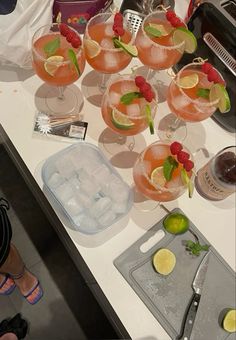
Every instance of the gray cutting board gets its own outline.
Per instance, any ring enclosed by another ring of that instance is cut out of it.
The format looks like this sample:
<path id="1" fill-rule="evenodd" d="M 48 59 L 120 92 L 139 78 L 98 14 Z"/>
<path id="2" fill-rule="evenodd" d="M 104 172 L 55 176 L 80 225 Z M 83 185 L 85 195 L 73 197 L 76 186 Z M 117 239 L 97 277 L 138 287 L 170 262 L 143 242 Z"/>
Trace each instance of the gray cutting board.
<path id="1" fill-rule="evenodd" d="M 136 242 L 118 257 L 114 260 L 114 264 L 119 271 L 131 286 L 160 323 L 173 340 L 180 334 L 180 332 L 184 316 L 191 299 L 193 292 L 191 285 L 198 267 L 206 252 L 202 252 L 198 257 L 189 254 L 185 249 L 184 244 L 186 240 L 194 240 L 194 237 L 190 231 L 176 236 L 168 233 L 150 249 L 144 253 L 139 248 L 148 241 L 159 229 L 163 230 L 163 219 L 157 223 Z M 191 337 L 191 340 L 236 340 L 236 334 L 224 331 L 220 325 L 224 314 L 227 308 L 235 308 L 236 301 L 235 294 L 235 273 L 211 245 L 209 264 L 201 299 Z M 159 248 L 168 248 L 176 255 L 176 265 L 172 273 L 167 276 L 162 276 L 155 271 L 152 265 L 152 257 Z M 201 244 L 210 244 L 198 230 L 190 220 L 190 228 L 198 237 Z M 184 213 L 179 209 L 175 209 L 171 212 L 179 212 Z"/>

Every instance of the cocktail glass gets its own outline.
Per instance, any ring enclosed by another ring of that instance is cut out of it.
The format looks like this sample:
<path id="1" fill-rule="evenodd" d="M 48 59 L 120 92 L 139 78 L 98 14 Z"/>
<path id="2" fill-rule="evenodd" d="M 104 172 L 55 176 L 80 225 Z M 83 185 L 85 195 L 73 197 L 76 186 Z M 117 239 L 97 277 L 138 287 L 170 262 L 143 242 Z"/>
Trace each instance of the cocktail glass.
<path id="1" fill-rule="evenodd" d="M 202 65 L 204 62 L 199 62 L 197 61 L 184 66 L 177 74 L 170 84 L 168 89 L 167 100 L 168 105 L 172 113 L 164 117 L 160 122 L 158 128 L 158 134 L 161 140 L 167 140 L 165 139 L 183 141 L 187 135 L 186 122 L 199 122 L 204 120 L 213 115 L 217 108 L 219 99 L 211 100 L 207 96 L 203 97 L 198 94 L 203 91 L 209 91 L 214 84 L 213 82 L 208 80 L 207 74 L 202 71 Z M 185 84 L 185 86 L 191 88 L 183 88 L 180 81 L 185 77 L 191 76 L 193 75 L 197 75 L 198 80 L 195 85 L 194 84 Z"/>
<path id="2" fill-rule="evenodd" d="M 151 200 L 147 202 L 145 209 L 140 205 L 142 210 L 149 210 L 149 205 L 153 207 L 153 201 L 160 202 L 172 201 L 178 198 L 186 191 L 187 187 L 183 181 L 181 175 L 181 169 L 183 169 L 183 165 L 179 163 L 178 167 L 173 172 L 171 179 L 172 180 L 166 181 L 163 172 L 163 165 L 165 160 L 170 156 L 177 160 L 177 157 L 172 155 L 170 151 L 170 141 L 158 141 L 153 143 L 143 150 L 137 159 L 133 169 L 133 177 L 137 190 L 143 194 L 145 198 Z M 194 158 L 184 145 L 183 147 L 183 151 L 188 152 L 190 156 L 190 161 Z M 187 173 L 190 180 L 193 180 L 193 171 L 191 171 Z M 145 204 L 145 199 L 143 201 Z"/>
<path id="3" fill-rule="evenodd" d="M 72 113 L 79 105 L 78 94 L 67 86 L 77 81 L 84 70 L 85 64 L 85 59 L 83 49 L 81 46 L 75 49 L 60 32 L 60 24 L 44 25 L 36 31 L 32 40 L 32 63 L 36 73 L 50 88 L 45 95 L 46 106 L 49 111 L 48 113 L 52 115 L 64 115 Z M 81 39 L 76 30 L 69 28 L 75 38 Z"/>
<path id="4" fill-rule="evenodd" d="M 152 86 L 151 88 L 154 94 L 154 99 L 150 102 L 146 101 L 146 99 L 142 97 L 134 98 L 130 103 L 126 104 L 122 103 L 121 99 L 126 95 L 132 93 L 139 93 L 139 89 L 135 83 L 135 75 L 120 75 L 110 81 L 106 91 L 103 96 L 101 109 L 103 118 L 110 131 L 109 137 L 104 136 L 102 141 L 105 149 L 112 154 L 124 151 L 132 151 L 135 147 L 135 140 L 133 136 L 139 134 L 153 124 L 153 119 L 154 119 L 157 107 L 157 94 L 154 88 Z"/>
<path id="5" fill-rule="evenodd" d="M 174 44 L 172 36 L 173 28 L 166 18 L 166 10 L 158 10 L 150 14 L 144 19 L 136 37 L 135 44 L 138 50 L 138 56 L 140 60 L 143 64 L 149 68 L 147 77 L 149 77 L 151 70 L 159 70 L 168 69 L 177 63 L 181 58 L 184 52 L 185 46 L 184 40 L 177 44 Z M 144 30 L 147 25 L 152 24 L 162 25 L 167 33 L 160 37 L 152 37 Z"/>
<path id="6" fill-rule="evenodd" d="M 102 93 L 106 88 L 106 74 L 115 74 L 127 67 L 133 57 L 121 48 L 116 48 L 112 39 L 116 36 L 113 30 L 114 18 L 114 13 L 101 13 L 91 18 L 88 22 L 86 28 L 83 41 L 86 59 L 87 61 L 93 69 L 102 74 L 102 79 L 98 85 Z M 133 46 L 135 37 L 132 27 L 128 21 L 126 21 L 124 17 L 123 22 L 125 33 L 122 37 L 122 42 Z"/>

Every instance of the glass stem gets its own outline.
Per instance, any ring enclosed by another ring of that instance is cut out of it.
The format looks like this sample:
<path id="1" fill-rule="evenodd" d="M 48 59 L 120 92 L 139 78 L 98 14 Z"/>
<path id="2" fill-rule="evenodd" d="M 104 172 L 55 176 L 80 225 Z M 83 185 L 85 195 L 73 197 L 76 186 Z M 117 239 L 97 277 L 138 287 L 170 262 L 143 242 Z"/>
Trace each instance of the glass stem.
<path id="1" fill-rule="evenodd" d="M 106 77 L 107 75 L 103 73 L 102 76 L 101 80 L 100 87 L 101 92 L 105 92 L 106 88 L 106 82 L 107 84 Z"/>
<path id="2" fill-rule="evenodd" d="M 177 130 L 181 122 L 181 121 L 177 116 L 176 118 L 172 124 L 168 126 L 168 128 L 166 132 L 166 135 L 168 139 L 171 139 L 173 137 L 173 133 Z"/>
<path id="3" fill-rule="evenodd" d="M 64 87 L 62 86 L 58 86 L 58 91 L 59 95 L 58 93 L 58 99 L 63 101 L 65 99 L 64 92 Z"/>

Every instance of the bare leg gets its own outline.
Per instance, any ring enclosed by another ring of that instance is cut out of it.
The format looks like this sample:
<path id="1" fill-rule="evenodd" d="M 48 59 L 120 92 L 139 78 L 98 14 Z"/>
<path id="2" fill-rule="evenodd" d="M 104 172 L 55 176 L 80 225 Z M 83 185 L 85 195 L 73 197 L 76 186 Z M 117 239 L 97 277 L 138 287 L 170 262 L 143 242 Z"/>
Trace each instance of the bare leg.
<path id="1" fill-rule="evenodd" d="M 17 286 L 22 294 L 22 295 L 26 295 L 36 284 L 37 282 L 37 278 L 24 267 L 24 264 L 16 248 L 12 243 L 11 245 L 10 252 L 8 257 L 4 264 L 0 267 L 0 272 L 3 273 L 7 273 L 13 276 L 15 276 L 19 275 L 20 277 L 14 280 Z M 0 283 L 1 281 L 2 274 L 0 277 Z M 35 294 L 37 294 L 38 293 L 36 289 Z M 32 296 L 33 300 L 34 296 Z"/>

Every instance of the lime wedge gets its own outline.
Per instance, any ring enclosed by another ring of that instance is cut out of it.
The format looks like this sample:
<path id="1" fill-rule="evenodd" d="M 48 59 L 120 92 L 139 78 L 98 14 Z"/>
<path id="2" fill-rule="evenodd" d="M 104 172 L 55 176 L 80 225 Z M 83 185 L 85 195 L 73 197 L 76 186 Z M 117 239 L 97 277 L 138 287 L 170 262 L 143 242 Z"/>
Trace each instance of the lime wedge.
<path id="1" fill-rule="evenodd" d="M 116 128 L 123 130 L 126 130 L 131 128 L 135 125 L 129 118 L 122 114 L 114 110 L 113 109 L 111 119 L 112 117 L 112 122 Z"/>
<path id="2" fill-rule="evenodd" d="M 224 86 L 224 85 L 216 83 L 211 87 L 209 97 L 210 101 L 214 101 L 218 99 L 219 99 L 218 105 L 218 109 L 219 109 L 221 113 L 225 113 L 229 111 L 231 107 L 230 99 L 227 91 Z"/>
<path id="3" fill-rule="evenodd" d="M 161 36 L 168 36 L 173 30 L 173 29 L 170 25 L 166 26 L 160 25 L 162 24 L 149 23 L 149 26 L 157 30 L 161 33 Z"/>
<path id="4" fill-rule="evenodd" d="M 194 189 L 194 185 L 190 178 L 189 177 L 185 169 L 183 167 L 181 170 L 181 177 L 183 184 L 187 186 L 189 197 L 190 198 L 192 198 Z"/>
<path id="5" fill-rule="evenodd" d="M 85 51 L 89 58 L 91 58 L 91 59 L 99 55 L 101 51 L 101 47 L 100 46 L 95 40 L 89 39 L 84 39 L 84 45 Z"/>
<path id="6" fill-rule="evenodd" d="M 185 52 L 189 53 L 193 53 L 196 50 L 197 46 L 197 41 L 193 33 L 186 28 L 184 27 L 179 27 L 175 29 L 173 33 L 173 43 L 177 45 L 184 41 L 185 43 Z"/>
<path id="7" fill-rule="evenodd" d="M 194 87 L 198 84 L 199 80 L 198 74 L 194 73 L 193 74 L 183 77 L 182 77 L 178 80 L 177 81 L 177 85 L 182 88 L 185 89 L 190 89 Z"/>
<path id="8" fill-rule="evenodd" d="M 163 167 L 161 166 L 156 168 L 152 171 L 151 176 L 151 180 L 154 185 L 158 185 L 159 186 L 164 187 L 166 183 L 166 179 L 165 179 L 163 171 Z"/>
<path id="9" fill-rule="evenodd" d="M 148 124 L 149 128 L 151 134 L 154 134 L 154 125 L 153 118 L 152 118 L 150 105 L 147 104 L 145 107 L 145 111 Z"/>
<path id="10" fill-rule="evenodd" d="M 180 234 L 184 233 L 188 230 L 189 226 L 189 222 L 188 218 L 184 215 L 180 213 L 171 213 L 164 219 L 163 224 L 166 231 L 172 234 Z"/>
<path id="11" fill-rule="evenodd" d="M 163 248 L 161 249 L 160 249 L 154 254 L 153 259 L 153 265 L 156 271 L 161 274 L 163 275 L 167 275 L 171 273 L 173 270 L 175 266 L 176 262 L 176 258 L 173 252 L 172 253 L 169 249 Z"/>
<path id="12" fill-rule="evenodd" d="M 226 331 L 231 333 L 236 332 L 236 310 L 234 309 L 230 309 L 226 314 L 223 321 L 223 327 Z"/>
<path id="13" fill-rule="evenodd" d="M 138 51 L 136 47 L 137 46 L 127 44 L 121 41 L 117 38 L 115 38 L 117 37 L 113 38 L 113 40 L 115 47 L 120 48 L 121 48 L 131 56 L 133 57 L 137 57 L 138 55 Z"/>
<path id="14" fill-rule="evenodd" d="M 44 64 L 44 68 L 46 72 L 52 76 L 54 76 L 56 72 L 61 65 L 61 64 L 64 60 L 64 57 L 62 56 L 55 56 L 48 57 Z"/>

